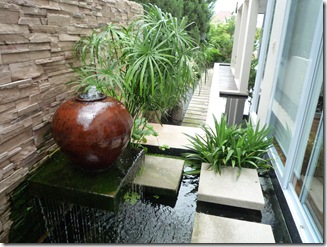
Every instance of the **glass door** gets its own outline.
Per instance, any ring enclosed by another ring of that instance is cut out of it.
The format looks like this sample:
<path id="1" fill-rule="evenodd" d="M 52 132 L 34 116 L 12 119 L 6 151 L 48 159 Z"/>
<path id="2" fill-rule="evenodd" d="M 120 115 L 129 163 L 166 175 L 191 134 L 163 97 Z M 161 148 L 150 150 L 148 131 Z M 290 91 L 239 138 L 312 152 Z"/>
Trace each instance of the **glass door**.
<path id="1" fill-rule="evenodd" d="M 306 243 L 322 242 L 323 222 L 323 209 L 322 204 L 324 196 L 323 156 L 322 140 L 323 132 L 323 117 L 321 103 L 323 96 L 322 86 L 323 82 L 323 26 L 322 1 L 314 0 L 292 0 L 290 6 L 289 19 L 287 24 L 285 40 L 283 46 L 280 61 L 276 70 L 275 90 L 271 100 L 269 125 L 273 127 L 274 144 L 275 148 L 273 154 L 277 154 L 273 158 L 277 157 L 274 164 L 275 170 L 302 240 Z"/>
<path id="2" fill-rule="evenodd" d="M 324 197 L 324 167 L 323 154 L 324 156 L 323 147 L 323 119 L 321 117 L 317 133 L 312 150 L 310 158 L 305 175 L 302 188 L 299 197 L 301 203 L 306 213 L 311 220 L 313 228 L 315 228 L 319 236 L 320 241 L 322 242 L 323 231 L 324 213 L 324 203 L 323 205 Z"/>
<path id="3" fill-rule="evenodd" d="M 312 60 L 316 59 L 312 56 L 312 50 L 315 45 L 316 26 L 320 19 L 319 13 L 323 2 L 315 0 L 297 0 L 291 1 L 285 39 L 277 73 L 274 95 L 272 99 L 271 105 L 269 125 L 274 127 L 274 132 L 273 134 L 276 157 L 278 156 L 279 160 L 276 164 L 279 177 L 283 178 L 288 176 L 285 166 L 291 167 L 294 163 L 294 147 L 290 147 L 295 144 L 293 139 L 297 139 L 298 120 L 304 109 L 299 106 L 302 104 L 304 90 L 309 82 L 308 78 L 313 66 Z M 287 186 L 285 182 L 283 187 Z"/>

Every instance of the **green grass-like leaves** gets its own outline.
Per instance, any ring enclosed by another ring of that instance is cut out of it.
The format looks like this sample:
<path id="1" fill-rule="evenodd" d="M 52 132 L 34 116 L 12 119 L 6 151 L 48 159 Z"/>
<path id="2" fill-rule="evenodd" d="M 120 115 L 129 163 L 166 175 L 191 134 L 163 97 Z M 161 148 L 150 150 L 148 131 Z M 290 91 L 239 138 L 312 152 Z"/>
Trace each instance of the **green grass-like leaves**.
<path id="1" fill-rule="evenodd" d="M 183 155 L 188 160 L 204 162 L 209 163 L 209 168 L 213 169 L 214 172 L 221 174 L 221 168 L 226 166 L 239 167 L 238 177 L 240 174 L 242 168 L 253 168 L 261 170 L 266 170 L 272 168 L 268 161 L 265 157 L 269 148 L 272 144 L 273 139 L 269 137 L 271 130 L 266 125 L 260 129 L 258 123 L 255 127 L 251 122 L 246 122 L 245 127 L 237 125 L 228 126 L 226 116 L 223 115 L 220 122 L 214 117 L 215 128 L 213 129 L 207 126 L 201 126 L 205 134 L 204 136 L 197 134 L 193 136 L 186 134 L 191 144 L 188 148 L 192 151 Z"/>

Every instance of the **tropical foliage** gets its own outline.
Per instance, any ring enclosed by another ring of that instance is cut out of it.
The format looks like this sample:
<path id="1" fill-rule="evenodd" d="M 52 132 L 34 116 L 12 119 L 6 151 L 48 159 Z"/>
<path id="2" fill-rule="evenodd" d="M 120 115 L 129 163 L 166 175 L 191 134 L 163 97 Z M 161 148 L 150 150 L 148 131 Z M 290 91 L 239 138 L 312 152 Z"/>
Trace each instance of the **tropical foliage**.
<path id="1" fill-rule="evenodd" d="M 225 22 L 221 22 L 217 24 L 210 24 L 210 30 L 208 34 L 207 40 L 208 46 L 206 53 L 208 56 L 209 63 L 219 62 L 220 63 L 230 63 L 233 45 L 233 40 L 235 25 L 235 16 L 230 17 L 232 18 L 227 18 Z"/>
<path id="2" fill-rule="evenodd" d="M 81 64 L 74 68 L 80 76 L 78 83 L 81 88 L 87 89 L 93 85 L 99 90 L 122 101 L 133 117 L 139 117 L 147 110 L 158 110 L 163 113 L 174 106 L 184 97 L 189 89 L 194 87 L 204 66 L 204 57 L 196 42 L 186 31 L 188 25 L 185 18 L 179 20 L 168 13 L 163 12 L 160 8 L 152 5 L 147 5 L 141 18 L 131 23 L 128 27 L 112 24 L 108 25 L 104 31 L 96 32 L 89 36 L 83 38 L 75 45 L 75 54 Z"/>
<path id="3" fill-rule="evenodd" d="M 209 163 L 209 167 L 215 172 L 221 174 L 221 168 L 227 166 L 238 167 L 238 175 L 240 175 L 242 168 L 253 168 L 261 170 L 266 170 L 271 168 L 269 161 L 265 157 L 269 148 L 272 144 L 273 139 L 269 137 L 271 130 L 265 126 L 261 129 L 259 128 L 259 124 L 255 126 L 250 122 L 246 122 L 244 129 L 241 125 L 236 125 L 228 126 L 226 116 L 223 115 L 219 123 L 214 116 L 215 129 L 203 125 L 202 130 L 206 133 L 204 137 L 198 134 L 194 136 L 187 135 L 191 144 L 190 148 L 191 152 L 184 154 L 185 158 L 189 160 L 204 162 Z"/>
<path id="4" fill-rule="evenodd" d="M 213 10 L 214 4 L 217 0 L 136 0 L 136 2 L 146 4 L 152 3 L 150 4 L 156 5 L 164 11 L 170 13 L 179 20 L 185 18 L 188 23 L 192 23 L 192 25 L 188 26 L 187 30 L 193 39 L 198 43 L 199 43 L 205 39 L 209 30 L 209 26 L 210 20 L 213 14 Z"/>

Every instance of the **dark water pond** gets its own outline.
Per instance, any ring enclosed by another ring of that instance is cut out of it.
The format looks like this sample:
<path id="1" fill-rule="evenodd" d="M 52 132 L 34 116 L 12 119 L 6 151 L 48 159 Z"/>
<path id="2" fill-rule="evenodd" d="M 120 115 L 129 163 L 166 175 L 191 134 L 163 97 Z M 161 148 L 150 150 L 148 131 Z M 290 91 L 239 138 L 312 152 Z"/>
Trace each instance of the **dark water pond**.
<path id="1" fill-rule="evenodd" d="M 165 198 L 161 196 L 148 194 L 134 199 L 123 201 L 119 207 L 119 211 L 115 213 L 97 209 L 74 205 L 56 201 L 40 200 L 47 225 L 50 233 L 45 242 L 56 243 L 190 243 L 196 206 L 198 181 L 200 176 L 189 175 L 185 175 L 182 179 L 179 191 L 177 198 Z M 136 195 L 142 194 L 138 190 L 138 193 L 132 192 Z"/>
<path id="2" fill-rule="evenodd" d="M 197 195 L 199 175 L 183 175 L 179 191 L 177 198 L 166 198 L 158 195 L 144 194 L 139 190 L 133 189 L 133 195 L 142 195 L 140 198 L 136 196 L 122 202 L 118 212 L 114 213 L 103 210 L 85 207 L 56 201 L 40 200 L 45 218 L 49 231 L 49 235 L 44 242 L 57 243 L 191 243 L 192 232 L 195 213 L 200 208 L 197 199 Z M 272 225 L 276 243 L 290 243 L 290 238 L 270 181 L 269 176 L 261 176 L 260 180 L 265 200 L 265 207 L 261 212 L 259 218 L 257 214 L 250 220 Z M 243 217 L 249 212 L 242 213 L 231 209 L 227 210 L 214 205 L 206 205 L 200 209 L 200 212 L 235 218 L 249 220 Z"/>

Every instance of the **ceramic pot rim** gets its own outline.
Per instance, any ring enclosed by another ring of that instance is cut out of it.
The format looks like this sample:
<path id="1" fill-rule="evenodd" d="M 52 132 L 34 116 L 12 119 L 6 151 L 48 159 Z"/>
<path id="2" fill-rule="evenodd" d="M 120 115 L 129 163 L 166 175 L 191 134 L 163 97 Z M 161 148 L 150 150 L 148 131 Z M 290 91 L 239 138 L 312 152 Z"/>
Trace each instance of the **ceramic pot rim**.
<path id="1" fill-rule="evenodd" d="M 108 97 L 104 94 L 102 93 L 100 94 L 98 95 L 100 96 L 90 98 L 86 98 L 80 97 L 84 94 L 78 94 L 75 98 L 75 100 L 85 102 L 92 102 L 106 99 Z"/>

